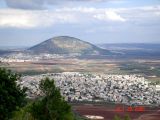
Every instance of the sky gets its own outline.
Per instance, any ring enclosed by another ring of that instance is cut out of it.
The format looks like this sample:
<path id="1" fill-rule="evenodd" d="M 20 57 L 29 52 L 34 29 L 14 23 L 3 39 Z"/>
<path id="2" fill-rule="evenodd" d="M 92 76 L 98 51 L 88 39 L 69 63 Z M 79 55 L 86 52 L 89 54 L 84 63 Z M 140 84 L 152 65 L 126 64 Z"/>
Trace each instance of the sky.
<path id="1" fill-rule="evenodd" d="M 0 0 L 0 47 L 5 46 L 32 46 L 50 38 L 57 36 L 70 36 L 78 38 L 85 41 L 90 42 L 94 44 L 107 43 L 160 43 L 160 0 Z"/>

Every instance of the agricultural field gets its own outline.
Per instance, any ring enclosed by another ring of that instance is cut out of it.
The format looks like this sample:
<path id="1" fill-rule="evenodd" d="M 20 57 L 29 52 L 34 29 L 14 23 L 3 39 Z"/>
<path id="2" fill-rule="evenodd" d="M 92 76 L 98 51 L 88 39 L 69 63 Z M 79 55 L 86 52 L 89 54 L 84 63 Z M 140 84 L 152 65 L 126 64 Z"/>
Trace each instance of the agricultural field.
<path id="1" fill-rule="evenodd" d="M 159 108 L 155 108 L 153 109 L 150 107 L 146 107 L 142 106 L 146 109 L 143 111 L 138 111 L 132 110 L 134 111 L 128 111 L 128 106 L 112 104 L 79 104 L 77 105 L 73 105 L 73 109 L 79 113 L 80 115 L 84 116 L 89 115 L 100 116 L 104 119 L 102 120 L 113 120 L 115 116 L 119 116 L 120 118 L 124 118 L 126 116 L 130 116 L 128 117 L 132 120 L 159 120 L 160 114 Z M 122 111 L 118 111 L 117 108 L 120 107 L 124 109 Z M 134 107 L 133 107 L 131 108 L 136 108 Z"/>
<path id="2" fill-rule="evenodd" d="M 160 76 L 160 60 L 154 60 L 148 59 L 150 60 L 136 59 L 131 60 L 125 59 L 110 59 L 106 58 L 100 59 L 87 59 L 69 58 L 63 58 L 59 59 L 55 59 L 43 60 L 32 62 L 16 62 L 4 63 L 0 63 L 0 67 L 3 67 L 8 68 L 17 72 L 24 74 L 34 74 L 47 73 L 68 72 L 96 72 L 112 74 L 141 74 L 148 78 L 152 80 L 158 80 Z"/>

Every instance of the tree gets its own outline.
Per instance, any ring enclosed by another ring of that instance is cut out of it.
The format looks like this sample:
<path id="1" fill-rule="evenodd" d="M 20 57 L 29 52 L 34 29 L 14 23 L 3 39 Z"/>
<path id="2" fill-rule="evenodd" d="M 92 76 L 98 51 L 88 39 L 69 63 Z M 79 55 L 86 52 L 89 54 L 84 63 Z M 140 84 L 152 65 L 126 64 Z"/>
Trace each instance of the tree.
<path id="1" fill-rule="evenodd" d="M 16 81 L 20 79 L 20 75 L 17 74 L 3 68 L 0 68 L 0 120 L 5 120 L 9 119 L 12 115 L 13 111 L 17 110 L 20 107 L 24 106 L 26 102 L 25 96 L 26 98 L 25 90 L 26 92 L 26 88 L 21 88 L 19 87 L 21 86 L 17 85 Z"/>
<path id="2" fill-rule="evenodd" d="M 74 119 L 73 115 L 71 111 L 71 108 L 61 95 L 60 92 L 60 90 L 55 86 L 54 81 L 55 80 L 51 80 L 48 78 L 44 78 L 46 79 L 41 80 L 40 85 L 40 89 L 43 93 L 44 95 L 45 96 L 38 100 L 37 100 L 33 103 L 31 107 L 31 111 L 30 111 L 33 117 L 38 120 L 72 120 Z"/>

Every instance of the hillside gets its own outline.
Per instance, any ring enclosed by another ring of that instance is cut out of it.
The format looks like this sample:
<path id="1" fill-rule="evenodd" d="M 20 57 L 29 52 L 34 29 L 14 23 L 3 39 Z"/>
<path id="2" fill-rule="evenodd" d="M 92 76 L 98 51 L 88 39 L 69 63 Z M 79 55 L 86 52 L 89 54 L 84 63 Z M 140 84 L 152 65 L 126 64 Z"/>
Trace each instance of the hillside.
<path id="1" fill-rule="evenodd" d="M 106 54 L 111 53 L 107 50 L 105 50 L 98 47 L 94 45 L 89 43 L 73 37 L 65 36 L 57 36 L 59 37 L 55 37 L 45 41 L 28 49 L 31 52 L 35 54 L 45 53 L 54 54 L 74 54 L 89 55 L 94 54 L 92 55 Z"/>

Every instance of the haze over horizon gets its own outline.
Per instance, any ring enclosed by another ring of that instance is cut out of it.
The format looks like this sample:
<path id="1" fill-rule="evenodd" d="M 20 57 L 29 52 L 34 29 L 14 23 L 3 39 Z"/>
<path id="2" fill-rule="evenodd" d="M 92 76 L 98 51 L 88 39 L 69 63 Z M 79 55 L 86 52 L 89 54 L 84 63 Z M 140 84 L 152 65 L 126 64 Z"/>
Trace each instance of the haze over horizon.
<path id="1" fill-rule="evenodd" d="M 31 46 L 39 43 L 50 38 L 57 36 L 70 36 L 75 37 L 80 39 L 94 44 L 107 43 L 160 43 L 160 0 L 96 0 L 40 0 L 0 0 L 0 46 Z"/>

